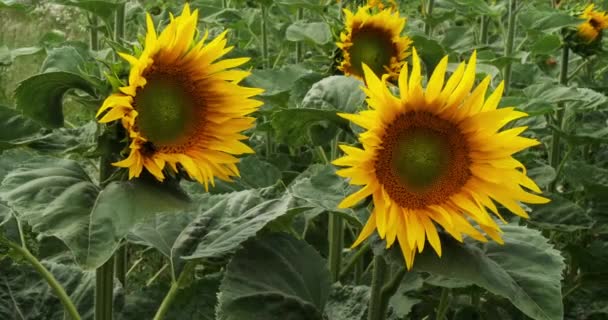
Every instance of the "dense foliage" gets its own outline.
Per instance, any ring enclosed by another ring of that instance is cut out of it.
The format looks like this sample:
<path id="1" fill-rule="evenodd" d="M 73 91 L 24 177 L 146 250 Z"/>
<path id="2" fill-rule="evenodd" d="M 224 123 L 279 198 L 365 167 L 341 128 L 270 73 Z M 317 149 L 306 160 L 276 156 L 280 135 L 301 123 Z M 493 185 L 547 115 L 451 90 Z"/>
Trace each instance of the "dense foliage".
<path id="1" fill-rule="evenodd" d="M 344 27 L 341 7 L 355 9 L 364 1 L 302 0 L 191 0 L 190 7 L 199 10 L 199 32 L 208 29 L 211 39 L 228 29 L 229 57 L 252 57 L 243 69 L 252 71 L 241 85 L 265 89 L 257 98 L 265 104 L 255 113 L 255 127 L 245 132 L 255 153 L 239 158 L 240 177 L 231 182 L 217 180 L 209 190 L 186 175 L 174 175 L 159 183 L 149 173 L 129 180 L 127 170 L 109 165 L 126 146 L 124 133 L 118 125 L 98 123 L 95 114 L 103 102 L 129 76 L 129 65 L 116 52 L 137 53 L 145 36 L 147 11 L 158 26 L 183 10 L 182 1 L 53 0 L 49 1 L 0 0 L 0 319 L 69 319 L 65 300 L 71 300 L 82 319 L 111 319 L 110 309 L 115 319 L 300 319 L 367 320 L 370 298 L 382 300 L 387 319 L 608 319 L 608 84 L 608 58 L 601 35 L 591 43 L 575 38 L 586 1 L 449 0 L 397 1 L 399 13 L 408 19 L 404 32 L 417 50 L 428 74 L 446 54 L 449 58 L 448 73 L 477 50 L 477 80 L 491 75 L 491 89 L 504 79 L 507 85 L 500 107 L 514 106 L 530 115 L 510 126 L 527 126 L 526 136 L 540 140 L 540 145 L 515 154 L 551 203 L 525 206 L 530 218 L 522 219 L 499 207 L 507 223 L 501 225 L 504 246 L 494 242 L 482 243 L 466 237 L 462 243 L 440 232 L 443 254 L 440 258 L 427 246 L 408 272 L 398 246 L 388 248 L 375 234 L 360 247 L 350 248 L 370 214 L 371 200 L 343 210 L 337 205 L 356 188 L 337 175 L 331 161 L 343 155 L 338 143 L 355 144 L 361 128 L 336 114 L 357 112 L 365 108 L 364 83 L 337 70 L 342 58 L 336 44 Z M 385 263 L 382 285 L 371 285 L 377 263 Z M 608 10 L 608 1 L 595 1 L 596 9 Z M 63 289 L 48 286 L 53 281 Z"/>

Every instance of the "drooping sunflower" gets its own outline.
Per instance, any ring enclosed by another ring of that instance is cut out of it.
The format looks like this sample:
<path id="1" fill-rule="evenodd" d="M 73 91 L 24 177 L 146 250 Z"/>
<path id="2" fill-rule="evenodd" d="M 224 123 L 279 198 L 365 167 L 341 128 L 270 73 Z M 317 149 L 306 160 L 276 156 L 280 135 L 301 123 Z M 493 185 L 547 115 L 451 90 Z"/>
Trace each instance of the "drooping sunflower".
<path id="1" fill-rule="evenodd" d="M 159 35 L 156 31 L 151 17 L 147 14 L 147 31 L 143 50 L 138 57 L 122 53 L 119 55 L 131 64 L 128 85 L 120 88 L 120 92 L 110 95 L 104 102 L 97 114 L 102 124 L 120 119 L 130 138 L 130 153 L 127 158 L 113 165 L 129 169 L 129 178 L 138 177 L 144 168 L 161 181 L 165 178 L 165 170 L 176 172 L 181 168 L 192 178 L 205 185 L 214 184 L 214 176 L 227 181 L 240 174 L 235 164 L 239 161 L 234 155 L 253 153 L 252 149 L 240 141 L 248 138 L 239 132 L 252 127 L 255 119 L 247 115 L 257 110 L 262 103 L 250 98 L 264 91 L 260 89 L 242 87 L 238 83 L 250 74 L 246 71 L 231 69 L 247 62 L 250 58 L 219 59 L 233 48 L 226 46 L 226 31 L 207 43 L 208 31 L 200 40 L 197 34 L 198 10 L 191 11 L 187 3 L 181 15 L 175 18 L 171 15 L 171 21 Z"/>
<path id="2" fill-rule="evenodd" d="M 409 54 L 408 49 L 411 43 L 410 38 L 400 35 L 406 23 L 405 18 L 399 16 L 399 12 L 390 8 L 384 9 L 372 14 L 375 9 L 368 5 L 359 8 L 355 15 L 349 9 L 344 9 L 345 17 L 345 29 L 340 36 L 341 42 L 337 42 L 337 46 L 342 50 L 343 59 L 338 69 L 346 74 L 363 80 L 364 75 L 362 65 L 364 63 L 379 76 L 388 74 L 396 80 L 398 72 Z"/>
<path id="3" fill-rule="evenodd" d="M 580 17 L 586 20 L 586 21 L 577 26 L 577 35 L 588 43 L 592 42 L 597 39 L 603 30 L 608 28 L 608 15 L 603 11 L 594 10 L 594 4 L 589 4 L 584 10 Z"/>
<path id="4" fill-rule="evenodd" d="M 518 202 L 545 203 L 549 200 L 531 193 L 521 186 L 540 194 L 540 189 L 526 174 L 525 166 L 511 156 L 516 152 L 538 144 L 536 140 L 519 136 L 527 127 L 518 127 L 501 131 L 502 127 L 510 121 L 527 116 L 511 107 L 497 109 L 503 90 L 502 82 L 486 100 L 485 95 L 491 79 L 487 76 L 474 90 L 476 56 L 474 52 L 467 64 L 461 63 L 444 84 L 444 78 L 448 61 L 445 56 L 436 67 L 424 91 L 421 84 L 421 65 L 417 52 L 413 50 L 413 67 L 410 75 L 405 64 L 398 78 L 400 97 L 395 97 L 387 87 L 385 76 L 381 81 L 369 67 L 364 66 L 368 109 L 356 114 L 339 114 L 367 130 L 358 136 L 362 148 L 345 145 L 340 146 L 346 155 L 334 161 L 335 165 L 349 167 L 336 171 L 339 176 L 350 178 L 350 184 L 363 186 L 360 190 L 348 196 L 338 206 L 342 208 L 351 207 L 370 195 L 373 199 L 374 209 L 353 247 L 361 243 L 376 230 L 389 248 L 397 240 L 409 269 L 413 266 L 415 251 L 422 252 L 427 240 L 440 257 L 441 245 L 437 230 L 439 226 L 456 239 L 462 241 L 462 233 L 481 241 L 487 241 L 486 236 L 470 223 L 475 222 L 487 236 L 502 244 L 501 230 L 488 211 L 504 222 L 495 204 L 499 203 L 520 217 L 529 217 Z"/>

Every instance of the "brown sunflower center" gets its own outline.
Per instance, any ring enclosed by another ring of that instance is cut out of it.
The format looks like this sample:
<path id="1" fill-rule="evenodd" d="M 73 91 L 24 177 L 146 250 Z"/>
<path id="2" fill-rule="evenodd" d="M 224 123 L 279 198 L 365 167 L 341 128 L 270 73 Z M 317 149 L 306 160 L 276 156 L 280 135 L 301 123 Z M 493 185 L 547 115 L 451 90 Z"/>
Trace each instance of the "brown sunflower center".
<path id="1" fill-rule="evenodd" d="M 373 28 L 364 28 L 364 29 L 353 31 L 352 40 L 352 45 L 349 51 L 353 73 L 363 77 L 362 63 L 365 63 L 375 74 L 380 75 L 386 73 L 385 66 L 389 67 L 391 62 L 391 58 L 397 53 L 389 32 L 385 30 Z"/>
<path id="2" fill-rule="evenodd" d="M 470 164 L 469 151 L 466 138 L 457 126 L 428 112 L 413 111 L 398 116 L 388 127 L 384 136 L 382 145 L 375 163 L 376 174 L 378 179 L 392 199 L 403 207 L 413 209 L 423 208 L 429 205 L 441 203 L 450 196 L 460 190 L 470 177 Z"/>
<path id="3" fill-rule="evenodd" d="M 137 130 L 156 148 L 180 149 L 191 140 L 199 127 L 204 121 L 204 110 L 199 91 L 188 77 L 180 74 L 173 70 L 167 70 L 154 66 L 143 75 L 147 81 L 144 87 L 138 89 L 134 98 L 135 109 L 138 113 L 135 123 Z"/>

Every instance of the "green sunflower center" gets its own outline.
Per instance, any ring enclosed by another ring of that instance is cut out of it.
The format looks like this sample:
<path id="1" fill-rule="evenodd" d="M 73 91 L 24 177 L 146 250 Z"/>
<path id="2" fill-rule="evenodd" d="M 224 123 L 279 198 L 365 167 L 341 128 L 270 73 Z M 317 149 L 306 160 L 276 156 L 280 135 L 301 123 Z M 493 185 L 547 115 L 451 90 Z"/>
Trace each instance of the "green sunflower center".
<path id="1" fill-rule="evenodd" d="M 140 89 L 135 96 L 134 101 L 138 115 L 136 119 L 136 124 L 142 135 L 155 145 L 159 146 L 179 144 L 188 137 L 197 119 L 195 110 L 196 106 L 192 93 L 184 82 L 169 75 L 163 74 L 156 74 L 147 78 L 147 82 L 143 89 Z"/>
<path id="2" fill-rule="evenodd" d="M 390 66 L 391 58 L 395 53 L 395 49 L 389 34 L 386 31 L 378 29 L 363 29 L 353 33 L 352 40 L 352 45 L 349 50 L 351 63 L 354 73 L 363 76 L 362 63 L 366 63 L 375 74 L 380 75 L 386 73 L 385 68 Z"/>
<path id="3" fill-rule="evenodd" d="M 450 149 L 443 136 L 427 129 L 419 128 L 407 132 L 399 138 L 395 146 L 392 156 L 392 165 L 403 182 L 417 189 L 424 189 L 434 184 L 445 172 L 449 161 L 451 157 Z"/>
<path id="4" fill-rule="evenodd" d="M 471 163 L 467 138 L 456 125 L 449 121 L 427 112 L 412 111 L 398 116 L 386 128 L 382 140 L 382 144 L 378 152 L 375 164 L 376 177 L 391 198 L 404 208 L 419 209 L 434 204 L 442 203 L 447 198 L 459 191 L 466 183 L 471 175 L 470 168 Z"/>

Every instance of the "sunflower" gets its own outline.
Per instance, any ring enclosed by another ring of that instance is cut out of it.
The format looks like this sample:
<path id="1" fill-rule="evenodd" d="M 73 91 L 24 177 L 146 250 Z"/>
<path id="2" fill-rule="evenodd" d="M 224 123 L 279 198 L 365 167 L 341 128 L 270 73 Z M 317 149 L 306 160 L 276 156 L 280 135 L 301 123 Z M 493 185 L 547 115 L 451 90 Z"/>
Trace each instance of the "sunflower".
<path id="1" fill-rule="evenodd" d="M 415 251 L 422 252 L 427 240 L 440 257 L 441 245 L 437 230 L 439 226 L 461 242 L 463 233 L 481 241 L 487 241 L 486 236 L 470 223 L 475 222 L 485 234 L 497 242 L 502 243 L 500 228 L 487 210 L 504 222 L 494 202 L 495 201 L 521 217 L 529 217 L 518 202 L 547 203 L 547 199 L 528 192 L 522 186 L 535 192 L 542 192 L 526 174 L 525 167 L 511 156 L 517 152 L 540 143 L 535 140 L 519 136 L 527 127 L 520 127 L 499 131 L 506 123 L 527 115 L 511 107 L 497 109 L 503 90 L 502 82 L 486 100 L 485 96 L 490 80 L 488 76 L 471 92 L 475 79 L 476 52 L 472 55 L 468 64 L 461 63 L 444 85 L 444 78 L 448 62 L 446 56 L 440 61 L 429 80 L 425 91 L 421 85 L 421 65 L 417 53 L 413 49 L 413 67 L 408 79 L 408 65 L 403 66 L 398 79 L 400 97 L 395 97 L 386 86 L 386 75 L 381 81 L 369 67 L 364 66 L 368 109 L 356 114 L 339 114 L 367 130 L 358 136 L 363 148 L 344 145 L 339 146 L 347 155 L 334 161 L 335 165 L 349 167 L 337 171 L 338 175 L 350 179 L 350 184 L 363 186 L 360 190 L 348 196 L 339 204 L 340 208 L 351 207 L 370 195 L 373 199 L 374 209 L 353 247 L 357 246 L 376 230 L 389 248 L 397 239 L 409 270 L 413 266 Z"/>
<path id="2" fill-rule="evenodd" d="M 577 35 L 588 43 L 593 42 L 601 34 L 603 30 L 608 28 L 608 17 L 604 11 L 598 11 L 594 10 L 594 4 L 590 4 L 585 8 L 583 12 L 579 17 L 586 20 L 578 26 Z"/>
<path id="3" fill-rule="evenodd" d="M 214 184 L 214 176 L 227 181 L 240 174 L 235 164 L 239 161 L 234 155 L 253 153 L 252 149 L 240 141 L 246 139 L 240 132 L 252 127 L 255 119 L 247 115 L 257 110 L 262 103 L 249 98 L 261 93 L 262 89 L 241 87 L 238 83 L 250 74 L 246 71 L 230 69 L 246 63 L 250 58 L 219 59 L 233 48 L 226 46 L 226 31 L 207 43 L 208 32 L 199 40 L 197 34 L 198 10 L 191 11 L 187 3 L 181 15 L 175 18 L 171 15 L 170 23 L 160 34 L 156 33 L 151 17 L 147 14 L 147 32 L 143 49 L 138 58 L 124 53 L 119 55 L 131 64 L 128 85 L 120 88 L 120 92 L 110 95 L 104 102 L 97 114 L 102 124 L 120 119 L 130 138 L 130 152 L 127 158 L 113 165 L 129 169 L 129 179 L 139 176 L 144 168 L 161 181 L 165 178 L 165 169 L 177 172 L 181 168 L 192 178 L 208 187 L 208 183 Z"/>
<path id="4" fill-rule="evenodd" d="M 345 17 L 345 31 L 341 33 L 340 38 L 341 42 L 337 42 L 337 46 L 342 50 L 343 60 L 338 68 L 346 75 L 350 75 L 363 80 L 363 75 L 362 63 L 366 64 L 379 76 L 387 74 L 396 79 L 398 72 L 409 54 L 408 49 L 411 43 L 409 38 L 401 35 L 407 19 L 400 17 L 398 11 L 388 8 L 372 14 L 372 6 L 361 6 L 354 15 L 349 9 L 344 9 Z"/>

